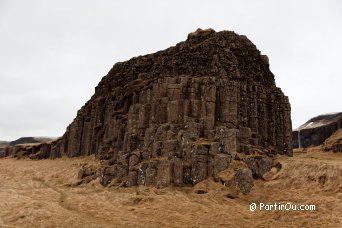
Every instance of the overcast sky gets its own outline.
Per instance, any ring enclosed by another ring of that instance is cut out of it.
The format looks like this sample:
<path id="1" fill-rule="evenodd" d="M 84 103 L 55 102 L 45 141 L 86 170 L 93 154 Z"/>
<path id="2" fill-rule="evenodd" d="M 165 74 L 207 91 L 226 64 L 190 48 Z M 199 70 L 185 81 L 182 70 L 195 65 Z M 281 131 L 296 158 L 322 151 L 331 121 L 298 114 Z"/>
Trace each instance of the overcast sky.
<path id="1" fill-rule="evenodd" d="M 275 75 L 276 83 L 291 100 L 293 128 L 297 127 L 315 115 L 332 112 L 342 111 L 341 93 L 342 85 L 342 1 L 324 0 L 290 1 L 261 0 L 239 1 L 192 0 L 152 1 L 76 0 L 0 0 L 0 139 L 13 140 L 22 136 L 61 136 L 76 115 L 77 110 L 91 97 L 98 82 L 110 69 L 115 62 L 127 60 L 135 56 L 155 52 L 166 48 L 186 39 L 187 34 L 199 28 L 213 28 L 217 31 L 230 30 L 246 35 L 258 48 L 262 53 L 269 55 L 271 70 Z"/>

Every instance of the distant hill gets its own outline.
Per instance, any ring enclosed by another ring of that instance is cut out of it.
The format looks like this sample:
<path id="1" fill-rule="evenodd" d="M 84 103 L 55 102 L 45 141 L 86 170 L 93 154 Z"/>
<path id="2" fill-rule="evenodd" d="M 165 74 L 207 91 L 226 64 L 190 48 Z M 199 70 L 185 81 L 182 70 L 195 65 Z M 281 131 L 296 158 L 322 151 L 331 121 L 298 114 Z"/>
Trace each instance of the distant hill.
<path id="1" fill-rule="evenodd" d="M 20 144 L 26 144 L 35 143 L 39 143 L 48 142 L 53 140 L 56 138 L 42 137 L 22 137 L 18 139 L 13 141 L 9 142 L 9 145 L 12 146 Z"/>
<path id="2" fill-rule="evenodd" d="M 293 142 L 293 147 L 296 148 L 300 147 L 305 148 L 311 146 L 317 146 L 322 144 L 328 138 L 334 133 L 338 130 L 342 128 L 342 112 L 338 112 L 336 113 L 332 113 L 328 114 L 320 115 L 309 120 L 304 124 L 299 127 L 292 132 Z"/>
<path id="3" fill-rule="evenodd" d="M 1 141 L 0 139 L 0 148 L 6 147 L 9 143 L 8 141 Z"/>

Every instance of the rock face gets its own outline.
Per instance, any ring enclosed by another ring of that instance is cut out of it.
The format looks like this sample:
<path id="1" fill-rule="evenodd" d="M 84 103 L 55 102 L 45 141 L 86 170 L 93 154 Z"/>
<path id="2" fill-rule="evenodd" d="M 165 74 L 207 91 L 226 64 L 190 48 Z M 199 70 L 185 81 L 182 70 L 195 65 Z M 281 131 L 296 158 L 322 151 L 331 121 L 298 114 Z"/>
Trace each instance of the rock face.
<path id="1" fill-rule="evenodd" d="M 1 148 L 1 144 L 0 147 L 0 157 L 4 157 L 10 155 L 11 155 L 18 158 L 23 157 L 29 157 L 32 159 L 41 159 L 53 157 L 53 149 L 55 149 L 55 146 L 58 141 L 58 139 L 56 142 L 54 138 L 42 137 L 22 137 L 18 139 L 10 142 L 9 142 Z"/>
<path id="2" fill-rule="evenodd" d="M 323 144 L 326 139 L 330 137 L 333 133 L 342 128 L 342 112 L 337 113 L 326 114 L 315 117 L 311 119 L 301 126 L 293 131 L 292 135 L 293 139 L 293 147 L 298 148 L 298 147 L 305 148 L 311 146 L 317 146 Z M 300 146 L 299 143 L 297 143 L 300 142 Z"/>
<path id="3" fill-rule="evenodd" d="M 9 146 L 5 148 L 4 152 L 6 156 L 11 155 L 18 158 L 24 157 L 28 157 L 32 159 L 38 159 L 55 158 L 59 157 L 62 155 L 54 153 L 56 150 L 59 151 L 59 146 L 58 141 L 49 141 L 51 142 L 38 143 L 18 144 L 14 146 Z"/>
<path id="4" fill-rule="evenodd" d="M 217 32 L 211 29 L 207 30 L 199 30 L 188 35 L 187 40 L 163 51 L 134 58 L 126 62 L 116 63 L 95 89 L 95 95 L 79 110 L 75 119 L 68 127 L 63 137 L 55 142 L 48 156 L 53 158 L 65 155 L 71 157 L 75 156 L 95 154 L 98 159 L 102 160 L 101 183 L 107 185 L 116 181 L 128 186 L 143 185 L 159 187 L 173 185 L 179 186 L 189 184 L 195 184 L 209 177 L 217 178 L 222 170 L 226 169 L 233 160 L 239 158 L 238 153 L 251 154 L 255 153 L 254 148 L 265 148 L 276 153 L 292 156 L 292 145 L 290 107 L 288 99 L 275 84 L 274 75 L 270 72 L 267 56 L 261 55 L 254 44 L 245 37 L 229 31 Z M 254 159 L 248 159 L 248 166 L 256 167 L 265 163 L 268 167 L 255 170 L 257 176 L 269 170 L 270 163 L 258 157 Z M 243 177 L 252 172 L 240 171 Z"/>

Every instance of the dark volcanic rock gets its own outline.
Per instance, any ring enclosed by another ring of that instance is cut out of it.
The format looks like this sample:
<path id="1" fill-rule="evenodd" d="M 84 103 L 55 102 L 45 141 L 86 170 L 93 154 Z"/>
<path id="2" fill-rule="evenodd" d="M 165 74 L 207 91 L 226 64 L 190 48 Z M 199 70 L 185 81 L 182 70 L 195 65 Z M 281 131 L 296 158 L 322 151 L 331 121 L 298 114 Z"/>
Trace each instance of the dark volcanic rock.
<path id="1" fill-rule="evenodd" d="M 99 177 L 99 172 L 98 167 L 94 166 L 95 165 L 83 164 L 80 169 L 78 173 L 77 179 L 79 180 L 73 185 L 79 185 L 84 183 L 88 183 L 93 180 L 94 180 Z"/>
<path id="2" fill-rule="evenodd" d="M 165 50 L 152 54 L 137 57 L 125 62 L 116 63 L 95 89 L 95 94 L 78 112 L 76 117 L 60 140 L 54 144 L 51 156 L 56 157 L 64 155 L 72 157 L 82 155 L 95 154 L 98 159 L 106 160 L 100 175 L 102 184 L 107 186 L 110 182 L 121 180 L 126 186 L 141 185 L 161 187 L 171 185 L 195 184 L 210 176 L 217 177 L 222 170 L 226 169 L 240 151 L 253 146 L 268 148 L 281 154 L 292 155 L 292 146 L 290 108 L 289 100 L 275 84 L 274 76 L 270 71 L 267 56 L 262 56 L 253 43 L 245 37 L 229 31 L 199 30 L 188 35 L 187 40 Z M 241 171 L 232 182 L 252 176 L 251 172 Z M 248 180 L 241 188 L 248 193 L 250 185 Z"/>
<path id="3" fill-rule="evenodd" d="M 249 169 L 245 163 L 236 161 L 234 161 L 229 165 L 231 166 L 227 169 L 221 172 L 219 176 L 219 179 L 224 185 L 225 186 L 230 189 L 231 194 L 236 196 L 237 195 L 241 192 L 241 193 L 245 194 L 249 193 L 254 185 L 253 175 L 251 170 Z"/>
<path id="4" fill-rule="evenodd" d="M 253 156 L 245 158 L 244 161 L 247 165 L 250 170 L 252 171 L 253 177 L 258 178 L 262 178 L 265 173 L 271 170 L 273 162 L 272 159 L 271 159 L 266 156 L 262 156 L 258 155 L 259 156 Z"/>
<path id="5" fill-rule="evenodd" d="M 293 147 L 296 148 L 300 147 L 305 148 L 311 146 L 317 146 L 323 144 L 326 139 L 330 137 L 333 133 L 342 128 L 342 112 L 337 113 L 327 114 L 318 116 L 311 119 L 301 126 L 293 131 L 292 135 L 293 139 Z M 300 144 L 297 143 L 300 142 Z"/>
<path id="6" fill-rule="evenodd" d="M 7 146 L 4 150 L 5 155 L 8 156 L 12 155 L 11 156 L 19 158 L 22 157 L 29 157 L 32 159 L 39 159 L 54 158 L 61 157 L 60 150 L 60 145 L 61 141 L 62 140 L 58 139 L 54 141 L 45 142 L 41 143 L 35 143 L 19 144 L 12 146 Z"/>

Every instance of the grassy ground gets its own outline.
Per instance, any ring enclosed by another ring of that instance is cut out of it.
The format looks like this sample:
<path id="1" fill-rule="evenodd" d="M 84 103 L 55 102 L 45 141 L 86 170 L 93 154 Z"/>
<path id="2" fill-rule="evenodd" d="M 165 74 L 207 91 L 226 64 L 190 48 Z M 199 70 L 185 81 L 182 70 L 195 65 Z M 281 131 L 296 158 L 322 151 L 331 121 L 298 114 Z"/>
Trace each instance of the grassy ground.
<path id="1" fill-rule="evenodd" d="M 321 152 L 319 148 L 313 148 L 305 151 L 296 150 L 293 157 L 278 157 L 283 166 L 281 170 L 264 181 L 258 180 L 251 193 L 247 195 L 241 195 L 235 199 L 230 199 L 225 188 L 209 180 L 200 184 L 194 188 L 169 188 L 159 189 L 142 187 L 126 188 L 104 188 L 98 184 L 97 180 L 84 186 L 70 187 L 70 183 L 75 182 L 79 167 L 84 163 L 96 163 L 94 157 L 68 158 L 36 161 L 28 160 L 17 160 L 10 158 L 0 159 L 0 227 L 172 227 L 299 227 L 342 227 L 342 154 Z M 251 213 L 249 206 L 252 202 L 268 204 L 280 203 L 305 204 L 313 204 L 317 207 L 315 211 L 301 211 L 257 210 Z M 204 189 L 207 194 L 197 194 L 197 189 Z"/>

